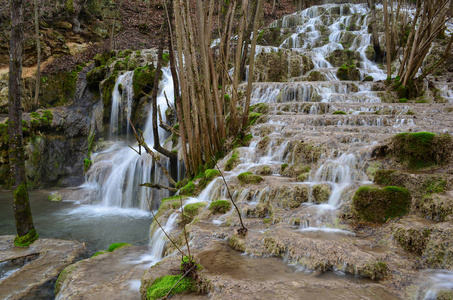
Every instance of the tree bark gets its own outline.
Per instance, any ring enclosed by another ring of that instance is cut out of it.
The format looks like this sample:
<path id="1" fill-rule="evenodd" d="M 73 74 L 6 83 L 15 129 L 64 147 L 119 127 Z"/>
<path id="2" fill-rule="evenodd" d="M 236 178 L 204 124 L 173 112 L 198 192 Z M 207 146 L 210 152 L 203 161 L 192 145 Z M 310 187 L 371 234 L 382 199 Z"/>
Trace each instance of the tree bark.
<path id="1" fill-rule="evenodd" d="M 388 10 L 388 5 L 387 0 L 383 0 L 384 12 L 385 31 L 386 43 L 386 48 L 387 68 L 387 78 L 391 78 L 391 54 L 390 45 L 391 41 L 390 36 L 389 19 Z"/>
<path id="2" fill-rule="evenodd" d="M 11 27 L 10 50 L 9 73 L 9 151 L 9 156 L 11 175 L 11 183 L 14 201 L 14 208 L 17 236 L 15 242 L 29 234 L 32 235 L 28 241 L 22 241 L 25 243 L 33 242 L 37 237 L 35 231 L 28 197 L 27 186 L 27 180 L 25 170 L 25 157 L 23 144 L 22 125 L 22 116 L 21 97 L 22 87 L 21 83 L 22 71 L 23 29 L 24 25 L 23 10 L 23 0 L 11 0 Z"/>
<path id="3" fill-rule="evenodd" d="M 378 62 L 382 60 L 382 53 L 379 41 L 379 38 L 376 23 L 376 17 L 375 0 L 368 0 L 368 3 L 370 7 L 371 13 L 371 23 L 373 42 L 373 47 L 375 54 L 375 61 Z"/>
<path id="4" fill-rule="evenodd" d="M 35 92 L 34 103 L 35 107 L 38 107 L 39 103 L 40 84 L 41 78 L 40 63 L 41 65 L 41 48 L 39 32 L 39 16 L 38 1 L 34 0 L 34 20 L 37 50 L 37 60 L 36 81 Z"/>

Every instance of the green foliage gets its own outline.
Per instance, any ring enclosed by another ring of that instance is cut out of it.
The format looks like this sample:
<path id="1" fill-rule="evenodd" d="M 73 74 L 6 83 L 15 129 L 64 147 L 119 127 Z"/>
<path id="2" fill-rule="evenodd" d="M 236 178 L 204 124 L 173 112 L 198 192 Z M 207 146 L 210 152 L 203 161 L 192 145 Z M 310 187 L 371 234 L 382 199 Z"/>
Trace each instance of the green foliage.
<path id="1" fill-rule="evenodd" d="M 229 211 L 231 207 L 231 203 L 229 201 L 225 200 L 219 200 L 215 201 L 212 201 L 209 207 L 210 210 L 215 214 L 215 213 L 224 214 Z"/>
<path id="2" fill-rule="evenodd" d="M 242 133 L 240 133 L 233 142 L 233 149 L 240 147 L 245 147 L 249 145 L 251 140 L 253 137 L 253 135 L 249 134 L 245 135 Z"/>
<path id="3" fill-rule="evenodd" d="M 452 137 L 448 134 L 436 134 L 429 132 L 420 132 L 416 133 L 401 133 L 393 137 L 393 148 L 392 152 L 400 162 L 413 169 L 417 169 L 429 167 L 436 165 L 442 165 L 446 163 L 450 160 L 453 147 Z"/>
<path id="4" fill-rule="evenodd" d="M 408 99 L 404 98 L 399 99 L 399 102 L 402 103 L 407 103 L 408 101 Z"/>
<path id="5" fill-rule="evenodd" d="M 75 12 L 73 1 L 74 0 L 67 0 L 66 5 L 66 11 L 70 14 L 74 14 Z"/>
<path id="6" fill-rule="evenodd" d="M 168 53 L 163 53 L 162 58 L 162 65 L 164 66 L 168 66 L 168 65 L 170 61 L 170 54 Z"/>
<path id="7" fill-rule="evenodd" d="M 84 173 L 86 173 L 89 169 L 93 163 L 90 159 L 84 159 Z"/>
<path id="8" fill-rule="evenodd" d="M 447 186 L 447 181 L 444 179 L 439 178 L 435 177 L 432 177 L 432 178 L 425 182 L 422 187 L 425 194 L 442 193 L 444 192 Z"/>
<path id="9" fill-rule="evenodd" d="M 35 229 L 33 227 L 27 234 L 23 236 L 16 236 L 14 240 L 14 245 L 17 246 L 22 247 L 26 247 L 30 245 L 32 243 L 37 240 L 39 235 L 37 233 Z"/>
<path id="10" fill-rule="evenodd" d="M 234 150 L 232 155 L 230 159 L 229 158 L 227 162 L 225 165 L 225 171 L 230 171 L 236 167 L 240 162 L 239 153 L 237 150 Z"/>
<path id="11" fill-rule="evenodd" d="M 281 165 L 281 171 L 284 171 L 289 165 L 286 163 L 285 163 Z"/>
<path id="12" fill-rule="evenodd" d="M 171 291 L 170 295 L 173 295 L 181 293 L 186 293 L 196 291 L 195 283 L 193 279 L 189 277 L 185 277 L 181 279 L 182 275 L 170 275 L 161 277 L 154 280 L 151 285 L 147 289 L 147 300 L 155 300 L 160 299 L 167 295 L 174 286 L 175 288 Z M 175 285 L 178 281 L 180 282 L 176 286 Z"/>
<path id="13" fill-rule="evenodd" d="M 347 113 L 343 111 L 336 111 L 332 113 L 335 115 L 347 115 Z"/>
<path id="14" fill-rule="evenodd" d="M 89 86 L 94 88 L 98 88 L 100 82 L 104 79 L 107 74 L 107 69 L 103 64 L 102 66 L 96 67 L 87 73 L 86 78 L 87 82 Z"/>
<path id="15" fill-rule="evenodd" d="M 241 184 L 257 184 L 264 180 L 261 176 L 257 175 L 252 174 L 254 173 L 249 172 L 245 172 L 238 175 L 238 179 Z"/>
<path id="16" fill-rule="evenodd" d="M 115 56 L 115 52 L 111 51 L 104 51 L 103 53 L 99 53 L 94 56 L 94 59 L 95 67 L 99 67 L 103 66 L 107 64 L 111 58 Z"/>
<path id="17" fill-rule="evenodd" d="M 131 245 L 128 243 L 114 243 L 110 245 L 107 251 L 112 252 L 118 249 L 123 247 Z"/>
<path id="18" fill-rule="evenodd" d="M 384 223 L 389 219 L 399 217 L 406 214 L 409 210 L 411 202 L 411 196 L 408 190 L 400 187 L 390 186 L 384 188 L 380 188 L 365 186 L 358 189 L 353 198 L 353 206 L 357 213 L 357 214 L 362 220 L 375 223 Z"/>

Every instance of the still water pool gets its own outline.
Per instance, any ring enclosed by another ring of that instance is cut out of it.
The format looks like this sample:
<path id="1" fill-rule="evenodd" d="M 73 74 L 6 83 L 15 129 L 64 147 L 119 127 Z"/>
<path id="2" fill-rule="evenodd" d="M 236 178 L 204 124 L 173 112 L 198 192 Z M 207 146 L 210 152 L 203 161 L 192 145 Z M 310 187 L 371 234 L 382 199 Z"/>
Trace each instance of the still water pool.
<path id="1" fill-rule="evenodd" d="M 35 227 L 41 237 L 80 241 L 85 242 L 89 253 L 88 254 L 107 249 L 110 244 L 118 242 L 123 242 L 130 243 L 134 245 L 146 245 L 149 241 L 149 228 L 152 221 L 152 214 L 148 212 L 137 209 L 129 209 L 80 204 L 71 201 L 53 202 L 47 199 L 51 192 L 50 190 L 38 190 L 29 192 L 31 206 Z M 0 235 L 16 235 L 15 226 L 12 195 L 9 191 L 0 191 Z"/>

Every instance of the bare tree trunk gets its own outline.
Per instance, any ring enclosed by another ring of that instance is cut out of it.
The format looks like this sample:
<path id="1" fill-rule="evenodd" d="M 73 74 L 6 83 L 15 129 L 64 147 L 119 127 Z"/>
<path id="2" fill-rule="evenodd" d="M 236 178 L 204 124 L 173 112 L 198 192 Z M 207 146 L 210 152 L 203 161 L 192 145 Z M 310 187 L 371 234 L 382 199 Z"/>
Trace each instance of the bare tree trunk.
<path id="1" fill-rule="evenodd" d="M 41 73 L 40 69 L 41 59 L 41 45 L 40 41 L 39 24 L 39 15 L 38 0 L 34 0 L 34 13 L 35 33 L 36 37 L 37 55 L 37 61 L 36 80 L 35 93 L 34 102 L 34 106 L 38 108 L 39 102 L 40 85 L 41 79 Z"/>
<path id="2" fill-rule="evenodd" d="M 10 49 L 9 76 L 9 141 L 9 157 L 11 173 L 11 183 L 14 202 L 14 208 L 17 236 L 15 240 L 15 245 L 27 245 L 36 240 L 37 236 L 34 226 L 28 197 L 27 184 L 27 180 L 25 170 L 25 156 L 23 143 L 22 126 L 22 116 L 21 97 L 22 87 L 21 82 L 22 72 L 23 28 L 23 4 L 22 0 L 11 0 L 11 26 Z"/>
<path id="3" fill-rule="evenodd" d="M 373 47 L 375 54 L 375 61 L 381 61 L 382 59 L 382 52 L 380 46 L 379 39 L 376 22 L 376 13 L 375 0 L 368 0 L 368 3 L 370 7 L 371 13 L 371 23 L 370 23 L 372 31 L 373 43 Z"/>
<path id="4" fill-rule="evenodd" d="M 391 79 L 391 54 L 390 45 L 391 41 L 390 36 L 389 19 L 388 10 L 388 5 L 387 0 L 383 0 L 384 12 L 385 31 L 386 43 L 386 48 L 387 68 L 387 78 Z"/>
<path id="5" fill-rule="evenodd" d="M 257 40 L 258 30 L 259 25 L 260 21 L 262 5 L 264 0 L 257 0 L 256 14 L 254 18 L 253 31 L 253 36 L 251 48 L 250 52 L 249 67 L 249 73 L 246 94 L 246 99 L 242 123 L 242 130 L 246 129 L 248 122 L 248 118 L 249 112 L 248 112 L 250 104 L 253 80 L 254 80 L 254 70 L 255 52 Z"/>

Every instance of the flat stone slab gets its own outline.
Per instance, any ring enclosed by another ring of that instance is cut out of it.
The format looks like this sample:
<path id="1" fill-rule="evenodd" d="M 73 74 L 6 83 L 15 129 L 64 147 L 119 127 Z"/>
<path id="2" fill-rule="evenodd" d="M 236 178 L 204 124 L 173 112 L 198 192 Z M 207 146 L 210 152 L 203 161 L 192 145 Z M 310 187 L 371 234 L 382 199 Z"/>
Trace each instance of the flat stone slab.
<path id="1" fill-rule="evenodd" d="M 149 252 L 149 248 L 145 246 L 140 247 L 132 246 L 127 246 L 118 249 L 112 252 L 107 252 L 88 259 L 82 260 L 70 266 L 64 271 L 65 275 L 61 277 L 58 283 L 61 287 L 57 295 L 56 299 L 75 299 L 91 300 L 108 299 L 112 300 L 116 299 L 120 300 L 129 299 L 140 299 L 140 281 L 145 271 L 151 264 Z"/>
<path id="2" fill-rule="evenodd" d="M 8 235 L 6 236 L 0 236 L 0 269 L 5 268 L 6 264 L 15 264 L 18 266 L 9 270 L 10 275 L 6 276 L 0 277 L 0 299 L 47 299 L 53 297 L 53 286 L 61 271 L 67 266 L 72 263 L 84 253 L 85 249 L 85 245 L 81 242 L 52 239 L 48 239 L 40 238 L 28 247 L 15 247 L 13 243 L 14 235 Z"/>

